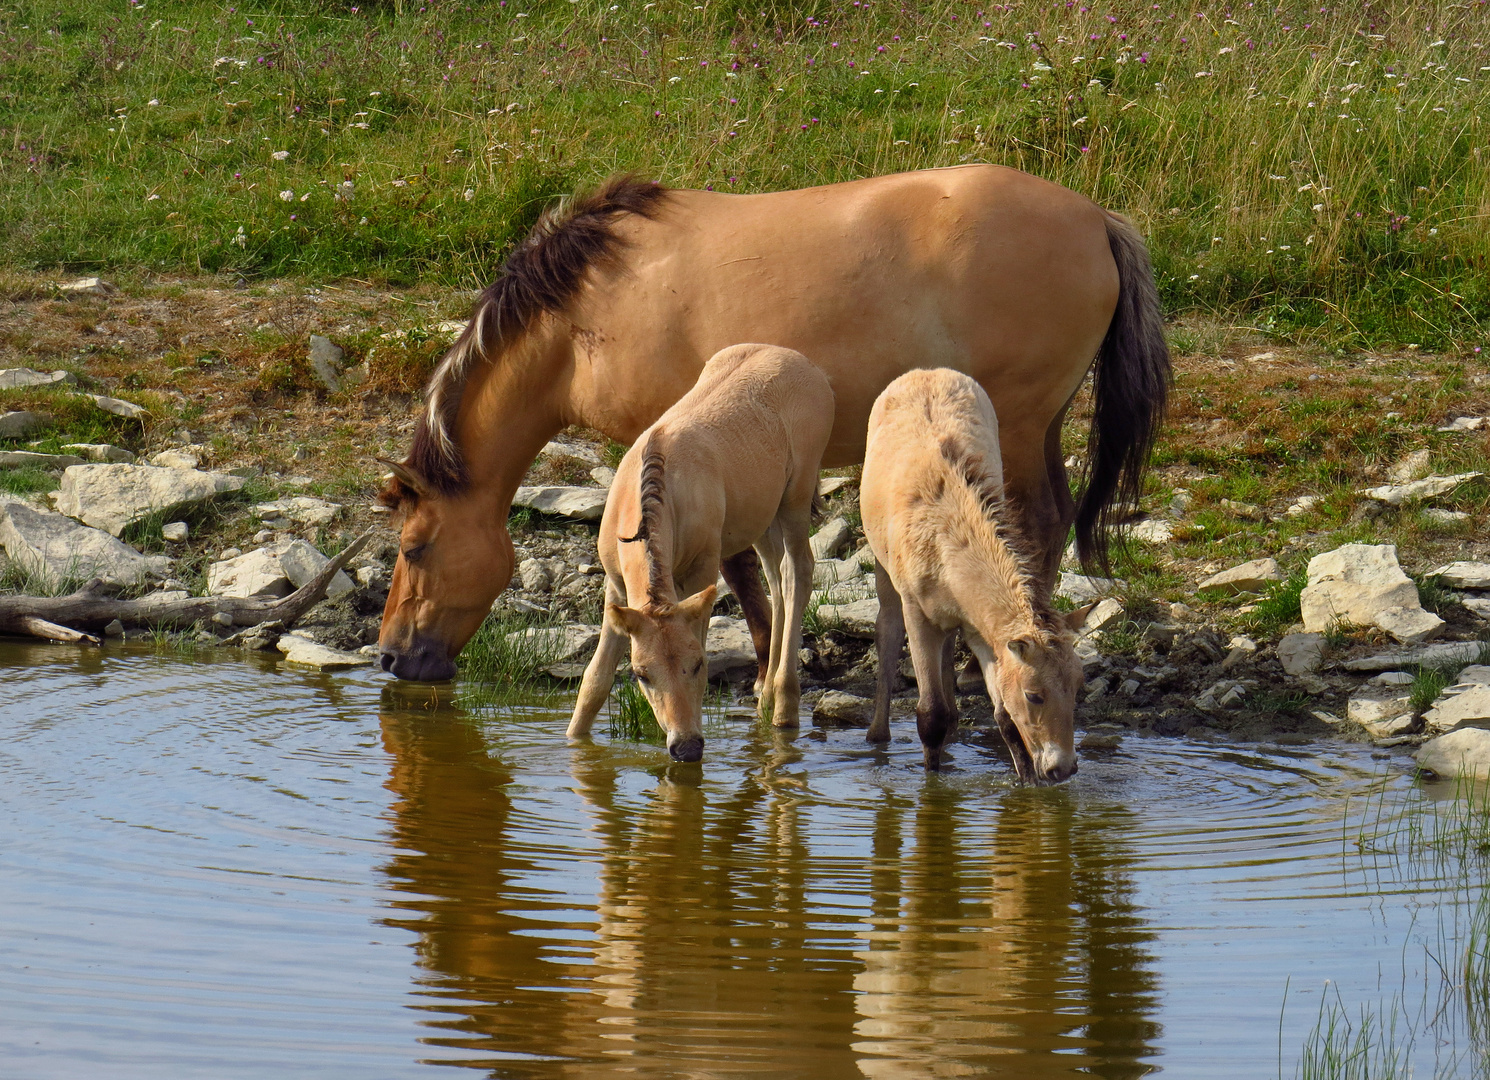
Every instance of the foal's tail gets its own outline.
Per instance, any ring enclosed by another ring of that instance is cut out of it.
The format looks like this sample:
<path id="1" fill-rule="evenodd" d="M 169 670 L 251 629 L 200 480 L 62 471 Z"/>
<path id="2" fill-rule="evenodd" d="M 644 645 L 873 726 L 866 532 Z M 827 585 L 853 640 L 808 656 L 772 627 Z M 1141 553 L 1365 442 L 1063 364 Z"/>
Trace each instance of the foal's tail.
<path id="1" fill-rule="evenodd" d="M 1108 570 L 1112 533 L 1135 510 L 1142 491 L 1144 471 L 1163 417 L 1171 374 L 1170 357 L 1164 336 L 1158 295 L 1147 250 L 1137 230 L 1124 219 L 1109 212 L 1106 224 L 1110 247 L 1118 269 L 1120 286 L 1118 304 L 1093 368 L 1093 418 L 1089 437 L 1084 489 L 1075 519 L 1077 553 L 1084 568 Z"/>

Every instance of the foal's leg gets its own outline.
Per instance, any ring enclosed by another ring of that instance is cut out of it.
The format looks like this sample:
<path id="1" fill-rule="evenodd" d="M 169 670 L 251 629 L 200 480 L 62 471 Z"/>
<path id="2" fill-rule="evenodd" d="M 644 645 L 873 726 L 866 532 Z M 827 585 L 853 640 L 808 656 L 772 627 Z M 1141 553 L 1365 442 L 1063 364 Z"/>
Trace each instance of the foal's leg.
<path id="1" fill-rule="evenodd" d="M 567 734 L 568 738 L 581 738 L 589 734 L 595 718 L 609 695 L 621 655 L 629 640 L 626 632 L 609 614 L 610 604 L 622 605 L 626 600 L 620 582 L 608 576 L 605 589 L 606 609 L 599 643 L 592 659 L 586 669 Z"/>
<path id="2" fill-rule="evenodd" d="M 781 570 L 785 548 L 780 521 L 776 520 L 755 544 L 769 586 L 771 618 L 771 640 L 768 655 L 768 671 L 762 684 L 758 701 L 758 714 L 765 719 L 774 716 L 775 681 L 780 646 L 786 627 L 786 610 Z"/>
<path id="3" fill-rule="evenodd" d="M 876 559 L 875 572 L 879 609 L 876 626 L 876 639 L 878 670 L 874 716 L 865 739 L 873 744 L 890 740 L 889 709 L 897 678 L 900 658 L 906 639 L 906 627 L 901 597 L 883 566 Z"/>
<path id="4" fill-rule="evenodd" d="M 772 641 L 773 695 L 772 723 L 778 727 L 797 727 L 800 723 L 800 698 L 799 657 L 804 610 L 811 595 L 814 561 L 809 541 L 811 518 L 811 495 L 804 505 L 783 508 L 775 521 L 780 527 L 784 555 L 781 568 L 785 622 L 781 639 Z M 812 475 L 814 491 L 816 476 L 815 471 Z"/>
<path id="5" fill-rule="evenodd" d="M 943 679 L 949 665 L 949 655 L 955 643 L 955 635 L 936 626 L 927 620 L 917 608 L 905 609 L 905 625 L 910 644 L 912 661 L 918 682 L 919 694 L 917 713 L 918 732 L 922 742 L 926 768 L 935 770 L 939 767 L 942 748 L 956 727 L 958 718 L 955 698 Z"/>
<path id="6" fill-rule="evenodd" d="M 758 671 L 755 683 L 755 694 L 760 697 L 769 672 L 771 635 L 771 614 L 770 603 L 761 580 L 760 560 L 754 549 L 748 548 L 721 562 L 720 573 L 740 604 L 757 655 Z"/>

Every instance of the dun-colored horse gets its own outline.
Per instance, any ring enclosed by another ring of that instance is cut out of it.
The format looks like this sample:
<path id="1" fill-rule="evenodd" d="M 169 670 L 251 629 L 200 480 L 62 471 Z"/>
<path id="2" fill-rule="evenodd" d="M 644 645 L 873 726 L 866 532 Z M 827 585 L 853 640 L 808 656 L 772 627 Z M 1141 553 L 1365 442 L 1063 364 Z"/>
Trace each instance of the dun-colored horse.
<path id="1" fill-rule="evenodd" d="M 877 628 L 879 674 L 874 718 L 866 738 L 877 743 L 890 738 L 888 711 L 893 683 L 907 635 L 919 691 L 917 719 L 927 767 L 936 768 L 944 742 L 958 724 L 952 656 L 959 629 L 980 664 L 1001 730 L 1021 779 L 1057 783 L 1077 771 L 1073 742 L 1073 712 L 1083 673 L 1068 629 L 1048 604 L 1005 503 L 997 417 L 985 391 L 969 377 L 947 369 L 912 371 L 894 380 L 876 400 L 869 421 L 860 499 L 864 528 L 875 558 L 880 607 Z"/>
<path id="2" fill-rule="evenodd" d="M 586 736 L 611 687 L 622 646 L 630 637 L 633 671 L 667 734 L 669 753 L 680 761 L 698 761 L 703 753 L 702 708 L 708 674 L 705 641 L 721 559 L 754 546 L 770 584 L 771 634 L 767 668 L 757 686 L 761 714 L 782 727 L 797 726 L 800 701 L 797 661 L 803 614 L 811 590 L 813 559 L 808 541 L 820 461 L 833 424 L 834 394 L 825 375 L 801 354 L 780 347 L 746 344 L 724 349 L 708 361 L 696 386 L 641 435 L 619 465 L 599 531 L 599 555 L 606 572 L 606 609 L 600 644 L 585 674 L 568 733 L 571 738 Z"/>
<path id="3" fill-rule="evenodd" d="M 1169 368 L 1148 257 L 1135 229 L 1082 196 L 1015 170 L 979 165 L 895 175 L 806 190 L 754 195 L 681 191 L 621 178 L 543 218 L 477 303 L 471 321 L 431 381 L 409 458 L 396 466 L 384 499 L 406 511 L 380 639 L 383 667 L 402 679 L 447 679 L 456 657 L 512 574 L 513 550 L 505 525 L 513 493 L 544 442 L 568 424 L 584 424 L 628 444 L 696 383 L 703 359 L 738 341 L 767 341 L 803 352 L 830 377 L 838 406 L 824 466 L 861 461 L 870 405 L 889 381 L 909 369 L 942 366 L 965 372 L 982 385 L 1003 415 L 1002 446 L 1006 496 L 1032 546 L 1035 578 L 1049 588 L 1073 521 L 1082 558 L 1102 561 L 1110 527 L 1136 504 L 1148 451 L 1163 409 Z M 1094 370 L 1094 417 L 1080 507 L 1070 497 L 1060 444 L 1061 418 L 1089 369 Z M 724 563 L 723 576 L 745 603 L 759 654 L 767 649 L 758 571 L 749 551 Z"/>

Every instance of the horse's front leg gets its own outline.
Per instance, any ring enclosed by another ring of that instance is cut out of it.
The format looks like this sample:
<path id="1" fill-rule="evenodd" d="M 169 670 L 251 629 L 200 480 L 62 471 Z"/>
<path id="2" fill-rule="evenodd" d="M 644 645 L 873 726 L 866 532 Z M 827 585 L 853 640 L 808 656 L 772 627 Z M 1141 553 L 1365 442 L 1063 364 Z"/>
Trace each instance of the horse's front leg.
<path id="1" fill-rule="evenodd" d="M 608 575 L 605 589 L 606 607 L 599 644 L 585 672 L 567 733 L 568 738 L 582 738 L 589 735 L 594 721 L 609 695 L 622 652 L 629 640 L 627 633 L 609 614 L 611 604 L 623 604 L 625 599 L 621 584 Z"/>
<path id="2" fill-rule="evenodd" d="M 889 708 L 897 680 L 900 657 L 906 641 L 906 628 L 902 599 L 889 575 L 880 562 L 876 560 L 875 573 L 879 610 L 876 623 L 877 679 L 874 716 L 866 735 L 866 741 L 878 744 L 890 740 Z"/>

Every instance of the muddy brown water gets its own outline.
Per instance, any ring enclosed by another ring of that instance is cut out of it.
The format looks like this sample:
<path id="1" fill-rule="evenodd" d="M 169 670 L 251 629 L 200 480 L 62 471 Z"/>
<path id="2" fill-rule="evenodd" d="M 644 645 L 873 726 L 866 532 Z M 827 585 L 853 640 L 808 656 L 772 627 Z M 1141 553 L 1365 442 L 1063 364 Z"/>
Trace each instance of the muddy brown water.
<path id="1" fill-rule="evenodd" d="M 1015 789 L 1003 759 L 978 741 L 956 746 L 951 770 L 928 777 L 907 723 L 885 753 L 866 748 L 858 731 L 786 737 L 716 712 L 703 766 L 674 766 L 659 748 L 607 740 L 571 747 L 563 738 L 567 699 L 473 713 L 423 691 L 400 695 L 373 672 L 325 675 L 256 663 L 0 641 L 0 1074 L 28 1078 L 451 1076 L 452 1067 L 495 1077 L 1134 1077 L 1266 1077 L 1291 1074 L 1326 984 L 1351 1010 L 1430 982 L 1431 912 L 1465 905 L 1464 896 L 1410 860 L 1365 856 L 1348 837 L 1371 791 L 1378 819 L 1425 797 L 1395 765 L 1354 746 L 1262 747 L 1132 738 L 1060 788 Z"/>

